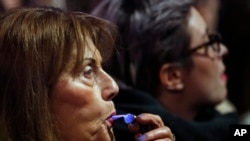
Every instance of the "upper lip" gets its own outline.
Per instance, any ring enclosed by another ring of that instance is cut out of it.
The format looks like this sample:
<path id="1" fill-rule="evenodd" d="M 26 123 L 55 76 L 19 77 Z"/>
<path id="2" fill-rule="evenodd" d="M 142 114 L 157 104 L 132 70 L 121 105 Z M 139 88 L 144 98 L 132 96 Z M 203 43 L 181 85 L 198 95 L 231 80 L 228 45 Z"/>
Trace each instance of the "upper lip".
<path id="1" fill-rule="evenodd" d="M 112 117 L 114 115 L 116 115 L 116 111 L 114 110 L 111 112 L 110 113 L 108 117 L 107 117 L 105 121 L 108 126 L 108 127 L 112 127 L 113 126 L 113 122 Z"/>
<path id="2" fill-rule="evenodd" d="M 110 111 L 110 115 L 106 118 L 109 119 L 114 115 L 116 115 L 116 111 L 114 109 L 111 113 Z"/>

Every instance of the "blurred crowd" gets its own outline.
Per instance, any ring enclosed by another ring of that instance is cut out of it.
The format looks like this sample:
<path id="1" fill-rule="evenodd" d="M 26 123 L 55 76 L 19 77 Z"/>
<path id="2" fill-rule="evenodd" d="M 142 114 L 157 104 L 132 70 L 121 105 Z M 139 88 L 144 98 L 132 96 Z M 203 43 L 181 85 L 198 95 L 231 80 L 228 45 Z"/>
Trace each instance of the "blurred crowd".
<path id="1" fill-rule="evenodd" d="M 216 108 L 224 112 L 228 110 L 228 105 L 230 110 L 236 111 L 239 118 L 239 122 L 243 124 L 250 124 L 250 55 L 249 48 L 250 44 L 249 40 L 250 36 L 250 0 L 244 0 L 238 1 L 232 0 L 197 0 L 195 7 L 200 12 L 209 28 L 213 31 L 218 31 L 222 38 L 219 42 L 223 42 L 224 46 L 219 48 L 223 50 L 219 56 L 224 58 L 225 70 L 225 78 L 227 81 L 226 88 L 227 86 L 227 95 L 226 104 Z M 2 12 L 12 8 L 21 7 L 31 7 L 37 5 L 43 5 L 59 7 L 66 10 L 73 11 L 81 11 L 99 16 L 106 19 L 109 16 L 100 15 L 100 11 L 98 15 L 95 10 L 100 3 L 105 3 L 106 0 L 1 0 L 0 8 Z M 108 72 L 112 72 L 115 77 L 123 81 L 119 86 L 122 87 L 126 87 L 124 83 L 128 84 L 129 86 L 133 86 L 137 79 L 135 81 L 135 70 L 144 69 L 143 67 L 139 68 L 137 62 L 129 62 L 128 65 L 121 65 L 121 68 L 129 68 L 129 70 L 122 70 L 123 74 L 118 74 L 109 70 Z M 176 90 L 182 89 L 183 85 L 180 85 L 169 88 L 171 93 L 176 93 Z M 170 67 L 166 69 L 174 69 L 179 66 Z M 140 43 L 134 42 L 134 46 Z M 164 98 L 158 97 L 161 101 Z M 146 79 L 138 78 L 142 81 Z M 143 87 L 149 88 L 148 85 Z M 215 43 L 220 39 L 216 39 Z M 120 24 L 117 21 L 116 25 Z M 101 14 L 105 14 L 102 11 Z M 124 60 L 120 62 L 124 63 Z M 150 80 L 154 81 L 150 77 Z M 121 53 L 120 55 L 125 55 Z"/>
<path id="2" fill-rule="evenodd" d="M 250 43 L 248 39 L 250 36 L 250 29 L 249 25 L 250 21 L 250 2 L 247 0 L 236 1 L 234 0 L 218 0 L 220 3 L 220 7 L 218 12 L 217 23 L 217 28 L 221 35 L 223 39 L 224 43 L 229 49 L 229 53 L 225 59 L 225 63 L 227 68 L 226 71 L 228 75 L 228 86 L 229 98 L 231 102 L 235 105 L 240 115 L 250 110 L 250 106 L 249 102 L 250 96 L 250 90 L 249 88 L 250 78 L 249 74 L 250 66 L 249 52 L 248 47 Z M 28 5 L 33 3 L 37 3 L 65 8 L 69 10 L 75 10 L 90 13 L 101 0 L 23 0 L 24 5 Z M 22 0 L 2 0 L 2 10 L 4 5 L 3 3 L 7 2 L 14 3 Z M 212 8 L 216 9 L 216 5 L 212 6 L 210 12 L 217 12 Z M 206 10 L 205 8 L 202 10 Z"/>

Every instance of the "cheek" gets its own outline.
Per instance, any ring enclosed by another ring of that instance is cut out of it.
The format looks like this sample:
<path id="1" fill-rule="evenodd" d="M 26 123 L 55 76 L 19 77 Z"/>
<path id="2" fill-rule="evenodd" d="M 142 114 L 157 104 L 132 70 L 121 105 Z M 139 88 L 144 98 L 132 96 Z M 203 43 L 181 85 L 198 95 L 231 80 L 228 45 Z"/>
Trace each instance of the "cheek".
<path id="1" fill-rule="evenodd" d="M 88 109 L 95 109 L 101 104 L 102 100 L 101 94 L 100 91 L 96 85 L 90 86 L 83 84 L 83 83 L 71 81 L 72 82 L 66 81 L 62 81 L 57 84 L 54 88 L 52 92 L 52 103 L 55 112 L 60 113 L 72 114 L 74 113 L 78 114 L 81 112 L 88 112 Z M 91 113 L 90 111 L 88 114 Z"/>
<path id="2" fill-rule="evenodd" d="M 55 115 L 58 121 L 58 126 L 64 138 L 84 138 L 90 136 L 90 134 L 96 130 L 98 121 L 100 116 L 102 112 L 103 102 L 101 99 L 101 94 L 96 86 L 91 87 L 81 84 L 73 82 L 59 82 L 54 88 L 52 92 L 52 107 Z"/>
<path id="3" fill-rule="evenodd" d="M 95 93 L 95 89 L 94 89 L 91 87 L 86 86 L 79 83 L 75 83 L 71 84 L 67 83 L 68 84 L 60 83 L 59 84 L 55 86 L 53 93 L 53 100 L 56 101 L 63 103 L 67 103 L 71 105 L 81 105 L 86 104 L 94 97 L 92 97 Z"/>
<path id="4" fill-rule="evenodd" d="M 203 66 L 204 67 L 195 68 L 190 75 L 189 79 L 190 81 L 189 86 L 192 85 L 191 87 L 193 88 L 192 92 L 195 96 L 196 101 L 205 102 L 215 102 L 220 100 L 224 98 L 225 96 L 225 86 L 220 83 L 219 73 L 216 72 L 216 68 Z"/>
<path id="5" fill-rule="evenodd" d="M 210 95 L 211 92 L 215 84 L 213 80 L 214 80 L 213 72 L 208 68 L 204 66 L 200 66 L 198 67 L 194 67 L 190 72 L 186 74 L 185 86 L 188 91 L 193 98 L 193 99 L 197 99 L 195 101 L 200 100 L 209 95 Z"/>
<path id="6" fill-rule="evenodd" d="M 210 87 L 216 83 L 218 82 L 215 82 L 219 80 L 219 70 L 218 66 L 216 62 L 208 59 L 209 58 L 201 58 L 198 60 L 194 61 L 194 66 L 192 70 L 191 71 L 192 74 L 194 79 L 197 81 L 197 84 L 206 85 L 208 86 L 206 87 Z"/>

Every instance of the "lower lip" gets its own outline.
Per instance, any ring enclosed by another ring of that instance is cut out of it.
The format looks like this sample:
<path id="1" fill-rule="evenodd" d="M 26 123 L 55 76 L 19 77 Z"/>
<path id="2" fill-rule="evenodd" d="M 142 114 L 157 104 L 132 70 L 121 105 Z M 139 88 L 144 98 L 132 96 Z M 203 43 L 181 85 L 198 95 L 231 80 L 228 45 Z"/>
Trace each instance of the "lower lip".
<path id="1" fill-rule="evenodd" d="M 113 120 L 109 119 L 108 118 L 105 122 L 108 127 L 111 128 L 113 127 Z"/>
<path id="2" fill-rule="evenodd" d="M 222 74 L 221 77 L 221 78 L 223 81 L 227 81 L 227 75 L 226 74 Z"/>

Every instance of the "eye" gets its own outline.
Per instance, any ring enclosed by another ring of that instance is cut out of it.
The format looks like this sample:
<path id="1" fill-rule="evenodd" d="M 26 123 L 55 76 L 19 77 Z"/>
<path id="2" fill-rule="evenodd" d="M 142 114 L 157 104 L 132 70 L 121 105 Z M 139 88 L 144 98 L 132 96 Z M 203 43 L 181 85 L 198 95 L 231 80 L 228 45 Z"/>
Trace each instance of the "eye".
<path id="1" fill-rule="evenodd" d="M 94 74 L 94 71 L 92 66 L 88 65 L 85 67 L 84 66 L 83 75 L 84 77 L 88 78 L 92 78 Z"/>

